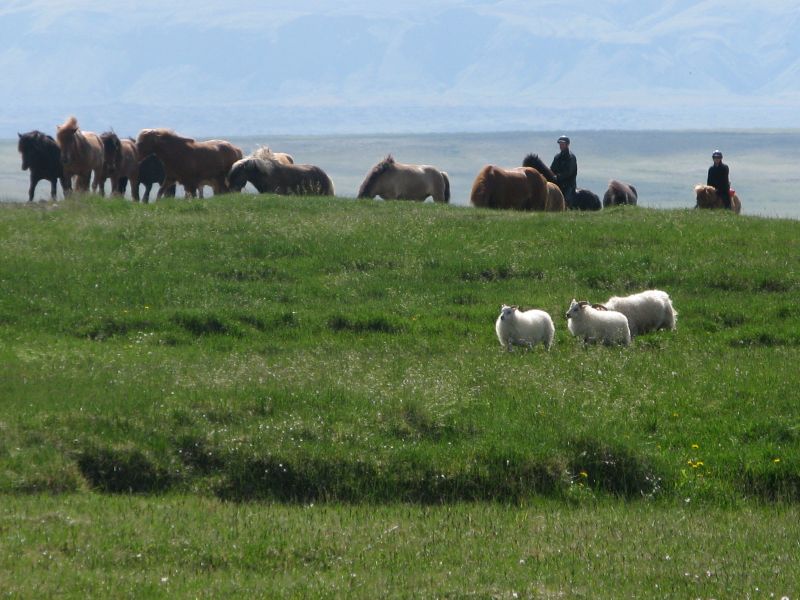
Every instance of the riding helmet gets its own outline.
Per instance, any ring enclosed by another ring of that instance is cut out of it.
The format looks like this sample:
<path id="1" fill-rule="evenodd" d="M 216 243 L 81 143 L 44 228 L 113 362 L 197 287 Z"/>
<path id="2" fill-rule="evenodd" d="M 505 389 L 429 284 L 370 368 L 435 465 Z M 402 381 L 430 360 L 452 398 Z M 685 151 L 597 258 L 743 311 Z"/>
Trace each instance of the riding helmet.
<path id="1" fill-rule="evenodd" d="M 715 150 L 712 154 L 712 158 L 722 158 L 723 155 L 722 155 L 721 151 L 717 150 Z"/>
<path id="2" fill-rule="evenodd" d="M 562 135 L 557 140 L 558 143 L 562 143 L 563 142 L 569 145 L 570 144 L 570 140 L 568 136 Z"/>

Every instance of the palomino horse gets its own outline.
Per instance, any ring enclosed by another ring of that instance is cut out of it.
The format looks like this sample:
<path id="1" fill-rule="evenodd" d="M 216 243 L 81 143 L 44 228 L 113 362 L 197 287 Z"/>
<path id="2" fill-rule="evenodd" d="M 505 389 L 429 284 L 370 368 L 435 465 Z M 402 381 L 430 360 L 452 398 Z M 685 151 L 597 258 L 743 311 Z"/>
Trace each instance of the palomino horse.
<path id="1" fill-rule="evenodd" d="M 363 182 L 358 193 L 358 198 L 372 198 L 377 195 L 385 200 L 394 199 L 402 199 L 423 201 L 430 195 L 435 202 L 449 203 L 450 197 L 450 185 L 447 173 L 429 165 L 419 165 L 405 164 L 396 162 L 392 155 L 388 155 L 385 159 L 374 166 Z"/>
<path id="2" fill-rule="evenodd" d="M 227 176 L 231 191 L 240 191 L 249 181 L 261 193 L 271 193 L 287 195 L 334 195 L 333 183 L 325 172 L 317 166 L 309 165 L 284 164 L 275 160 L 266 160 L 258 158 L 249 157 L 235 162 Z"/>
<path id="3" fill-rule="evenodd" d="M 63 181 L 63 169 L 60 150 L 58 145 L 52 137 L 36 130 L 19 135 L 18 150 L 22 157 L 22 171 L 30 169 L 29 201 L 33 200 L 36 184 L 43 179 L 49 181 L 51 185 L 51 199 L 56 201 L 57 193 L 57 180 L 62 179 L 62 187 L 66 190 Z"/>
<path id="4" fill-rule="evenodd" d="M 567 198 L 565 198 L 565 205 L 568 209 L 591 210 L 600 210 L 602 205 L 598 196 L 587 189 L 578 188 Z M 523 166 L 533 168 L 540 172 L 547 180 L 549 184 L 557 184 L 555 175 L 551 170 L 536 154 L 528 154 L 523 161 Z M 551 196 L 550 203 L 557 203 L 558 199 Z M 546 210 L 560 210 L 557 208 L 549 208 Z M 548 184 L 549 190 L 553 188 Z"/>
<path id="5" fill-rule="evenodd" d="M 62 183 L 67 182 L 65 194 L 71 191 L 71 178 L 76 175 L 76 190 L 88 193 L 92 171 L 95 176 L 95 185 L 103 169 L 104 150 L 102 141 L 97 133 L 80 131 L 76 117 L 70 116 L 66 122 L 57 128 L 56 138 L 61 151 L 61 157 L 64 173 Z"/>
<path id="6" fill-rule="evenodd" d="M 536 154 L 528 154 L 523 161 L 523 167 L 533 168 L 543 175 L 547 181 L 548 197 L 545 210 L 552 212 L 558 212 L 566 210 L 566 205 L 564 196 L 557 184 L 555 175 L 551 170 Z"/>
<path id="7" fill-rule="evenodd" d="M 712 186 L 697 184 L 694 189 L 696 196 L 696 204 L 695 208 L 705 208 L 709 209 L 720 208 L 725 208 L 722 200 L 718 195 L 715 188 Z M 731 189 L 731 205 L 730 209 L 737 215 L 741 213 L 741 203 L 737 194 Z"/>
<path id="8" fill-rule="evenodd" d="M 548 197 L 547 183 L 543 175 L 533 168 L 527 167 L 522 167 L 514 169 L 505 169 L 492 165 L 487 165 L 480 170 L 473 183 L 470 200 L 472 205 L 476 207 L 542 211 L 546 208 Z"/>
<path id="9" fill-rule="evenodd" d="M 617 180 L 611 180 L 608 185 L 608 188 L 604 195 L 603 202 L 604 207 L 620 205 L 637 205 L 638 197 L 638 193 L 634 186 Z"/>
<path id="10" fill-rule="evenodd" d="M 132 200 L 139 202 L 139 164 L 135 141 L 130 138 L 120 140 L 114 132 L 105 132 L 100 136 L 104 145 L 105 156 L 103 172 L 98 184 L 102 194 L 106 177 L 111 179 L 111 194 L 124 194 L 124 189 L 122 185 L 123 178 L 130 181 Z"/>
<path id="11" fill-rule="evenodd" d="M 227 141 L 217 140 L 198 142 L 190 138 L 183 137 L 168 129 L 144 129 L 139 134 L 136 144 L 138 157 L 146 157 L 154 153 L 164 165 L 165 177 L 156 196 L 160 199 L 166 190 L 177 182 L 181 183 L 189 196 L 196 197 L 199 186 L 210 182 L 216 195 L 228 191 L 226 180 L 227 175 L 234 162 L 242 158 L 241 150 Z"/>

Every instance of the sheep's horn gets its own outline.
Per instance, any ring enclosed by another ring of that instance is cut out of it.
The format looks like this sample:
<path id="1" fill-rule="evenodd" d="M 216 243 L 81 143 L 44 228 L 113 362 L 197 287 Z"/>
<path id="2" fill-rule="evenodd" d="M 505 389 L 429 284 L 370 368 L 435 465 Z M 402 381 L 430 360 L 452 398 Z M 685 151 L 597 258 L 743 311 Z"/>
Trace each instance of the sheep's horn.
<path id="1" fill-rule="evenodd" d="M 606 311 L 608 310 L 606 306 L 602 304 L 598 303 L 596 303 L 591 305 L 593 309 Z"/>

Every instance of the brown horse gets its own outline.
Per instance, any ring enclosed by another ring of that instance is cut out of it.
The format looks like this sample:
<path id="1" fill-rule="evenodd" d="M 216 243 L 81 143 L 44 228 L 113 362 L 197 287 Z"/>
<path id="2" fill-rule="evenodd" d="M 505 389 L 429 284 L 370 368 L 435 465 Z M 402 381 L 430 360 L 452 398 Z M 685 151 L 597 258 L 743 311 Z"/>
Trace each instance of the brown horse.
<path id="1" fill-rule="evenodd" d="M 547 183 L 543 175 L 533 168 L 523 167 L 512 169 L 505 169 L 492 165 L 487 165 L 480 170 L 473 183 L 470 200 L 473 206 L 478 207 L 542 211 L 546 209 L 548 197 Z"/>
<path id="2" fill-rule="evenodd" d="M 131 194 L 134 201 L 139 201 L 139 163 L 135 140 L 129 138 L 120 140 L 114 132 L 105 132 L 100 136 L 104 146 L 104 166 L 102 175 L 98 183 L 102 195 L 106 178 L 111 179 L 111 194 L 125 195 L 120 182 L 124 179 L 129 180 L 131 185 Z"/>
<path id="3" fill-rule="evenodd" d="M 156 198 L 161 198 L 165 190 L 176 182 L 181 183 L 189 196 L 196 198 L 199 186 L 210 183 L 216 195 L 228 191 L 226 177 L 234 162 L 242 158 L 242 151 L 228 141 L 216 140 L 198 142 L 190 138 L 183 137 L 168 129 L 144 129 L 139 134 L 136 144 L 138 156 L 142 158 L 154 153 L 161 161 L 165 169 L 165 176 Z"/>
<path id="4" fill-rule="evenodd" d="M 374 166 L 363 182 L 358 193 L 358 198 L 373 198 L 377 195 L 385 200 L 400 199 L 424 201 L 430 196 L 434 202 L 448 203 L 450 199 L 450 183 L 447 173 L 429 165 L 423 165 L 405 164 L 396 162 L 392 155 L 388 155 L 385 159 Z"/>
<path id="5" fill-rule="evenodd" d="M 725 208 L 721 198 L 717 194 L 716 189 L 712 186 L 697 184 L 694 189 L 696 196 L 696 204 L 695 208 L 718 209 Z M 741 213 L 741 203 L 737 194 L 731 189 L 731 205 L 730 209 L 737 215 Z"/>
<path id="6" fill-rule="evenodd" d="M 70 116 L 57 130 L 56 140 L 60 148 L 64 177 L 61 184 L 66 183 L 65 194 L 71 192 L 71 177 L 76 176 L 76 190 L 88 193 L 92 172 L 95 174 L 95 186 L 103 169 L 104 155 L 104 150 L 102 141 L 97 133 L 80 131 L 76 117 Z"/>

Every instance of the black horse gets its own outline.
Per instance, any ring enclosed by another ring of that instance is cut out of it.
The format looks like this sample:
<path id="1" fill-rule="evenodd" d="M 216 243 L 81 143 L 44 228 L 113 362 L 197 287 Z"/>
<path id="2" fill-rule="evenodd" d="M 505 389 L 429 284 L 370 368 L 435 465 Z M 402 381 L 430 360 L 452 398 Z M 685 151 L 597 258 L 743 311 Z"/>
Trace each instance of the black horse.
<path id="1" fill-rule="evenodd" d="M 155 154 L 151 154 L 139 163 L 139 179 L 138 183 L 145 185 L 145 193 L 142 199 L 144 203 L 149 203 L 149 194 L 154 184 L 162 185 L 165 177 L 165 170 L 162 162 Z M 128 181 L 128 177 L 121 177 L 119 181 L 119 192 L 124 195 L 127 187 Z M 174 197 L 176 192 L 176 187 L 174 184 L 166 190 L 164 195 L 170 197 Z"/>
<path id="2" fill-rule="evenodd" d="M 18 150 L 22 156 L 22 170 L 30 170 L 29 202 L 33 200 L 35 188 L 38 182 L 43 179 L 51 182 L 51 199 L 56 201 L 57 193 L 57 182 L 61 179 L 62 187 L 65 191 L 71 188 L 70 182 L 64 180 L 60 148 L 52 137 L 37 130 L 34 130 L 23 134 L 18 134 Z"/>
<path id="3" fill-rule="evenodd" d="M 566 208 L 572 210 L 601 210 L 602 204 L 598 195 L 586 189 L 578 188 L 571 193 L 565 194 L 565 198 Z M 540 172 L 549 182 L 556 183 L 556 176 L 536 154 L 528 154 L 523 160 L 523 166 L 533 168 Z"/>

